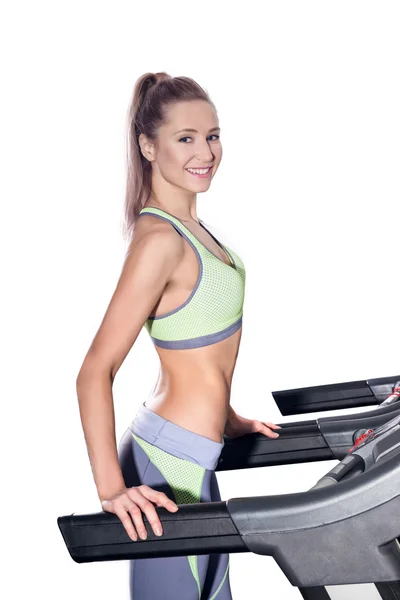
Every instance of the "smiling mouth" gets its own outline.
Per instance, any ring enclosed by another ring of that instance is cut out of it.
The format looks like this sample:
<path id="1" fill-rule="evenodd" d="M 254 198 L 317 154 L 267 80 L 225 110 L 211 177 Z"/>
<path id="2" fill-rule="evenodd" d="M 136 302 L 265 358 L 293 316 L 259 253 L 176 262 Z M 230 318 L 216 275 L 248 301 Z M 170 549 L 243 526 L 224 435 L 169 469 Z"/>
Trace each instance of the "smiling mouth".
<path id="1" fill-rule="evenodd" d="M 201 177 L 205 177 L 209 175 L 212 169 L 212 167 L 207 167 L 209 168 L 197 169 L 193 169 L 187 168 L 186 170 L 191 174 L 195 176 Z"/>

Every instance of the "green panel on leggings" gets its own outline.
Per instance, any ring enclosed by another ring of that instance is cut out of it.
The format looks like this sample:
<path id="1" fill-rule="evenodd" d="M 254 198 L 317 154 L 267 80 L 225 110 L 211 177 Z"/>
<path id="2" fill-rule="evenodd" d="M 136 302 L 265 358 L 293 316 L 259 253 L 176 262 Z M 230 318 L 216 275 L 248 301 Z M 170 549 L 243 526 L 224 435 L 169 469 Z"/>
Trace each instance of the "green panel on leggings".
<path id="1" fill-rule="evenodd" d="M 194 463 L 174 456 L 145 441 L 132 433 L 133 437 L 146 453 L 150 460 L 158 469 L 162 474 L 172 489 L 177 504 L 188 504 L 200 502 L 201 492 L 204 477 L 206 469 Z M 197 583 L 200 598 L 201 594 L 201 590 L 197 567 L 197 556 L 188 556 L 189 563 L 193 576 Z"/>

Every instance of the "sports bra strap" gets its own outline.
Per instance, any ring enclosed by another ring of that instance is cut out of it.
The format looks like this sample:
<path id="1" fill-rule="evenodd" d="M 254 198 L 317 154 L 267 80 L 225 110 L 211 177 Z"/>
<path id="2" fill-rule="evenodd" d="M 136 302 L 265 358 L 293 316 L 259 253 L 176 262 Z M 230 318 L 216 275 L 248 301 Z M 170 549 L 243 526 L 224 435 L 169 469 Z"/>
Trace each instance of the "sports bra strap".
<path id="1" fill-rule="evenodd" d="M 145 207 L 139 212 L 139 217 L 144 214 L 152 214 L 164 220 L 169 221 L 180 234 L 189 239 L 199 252 L 204 252 L 204 246 L 182 222 L 178 218 L 163 210 L 155 207 Z"/>

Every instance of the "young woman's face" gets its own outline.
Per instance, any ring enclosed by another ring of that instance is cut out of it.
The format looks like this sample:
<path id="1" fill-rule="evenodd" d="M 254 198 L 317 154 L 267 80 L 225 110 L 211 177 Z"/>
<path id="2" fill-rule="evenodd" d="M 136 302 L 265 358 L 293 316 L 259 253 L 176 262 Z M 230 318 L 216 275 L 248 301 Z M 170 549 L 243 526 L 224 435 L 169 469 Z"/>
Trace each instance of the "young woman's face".
<path id="1" fill-rule="evenodd" d="M 181 102 L 168 107 L 166 114 L 168 122 L 160 127 L 155 149 L 155 160 L 152 167 L 159 170 L 164 179 L 175 185 L 194 192 L 194 193 L 207 190 L 213 177 L 217 170 L 222 157 L 222 149 L 218 119 L 213 108 L 208 102 L 201 100 L 186 102 Z M 187 169 L 204 169 L 198 174 L 193 174 Z M 189 132 L 187 128 L 194 130 Z"/>

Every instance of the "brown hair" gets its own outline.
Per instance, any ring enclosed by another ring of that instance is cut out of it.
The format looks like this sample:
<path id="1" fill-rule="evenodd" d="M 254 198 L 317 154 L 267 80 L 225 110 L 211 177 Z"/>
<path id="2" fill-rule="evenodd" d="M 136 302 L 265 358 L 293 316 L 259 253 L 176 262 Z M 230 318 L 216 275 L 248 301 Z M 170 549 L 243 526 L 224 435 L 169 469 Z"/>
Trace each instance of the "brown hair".
<path id="1" fill-rule="evenodd" d="M 137 80 L 134 87 L 133 96 L 128 112 L 127 133 L 127 174 L 124 213 L 123 236 L 132 239 L 136 222 L 140 211 L 150 196 L 152 171 L 151 164 L 142 154 L 138 140 L 140 134 L 142 133 L 151 141 L 156 141 L 159 126 L 165 122 L 165 108 L 170 105 L 181 101 L 204 100 L 208 102 L 215 108 L 207 92 L 191 78 L 185 77 L 172 77 L 164 72 L 146 73 Z"/>

